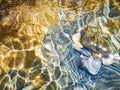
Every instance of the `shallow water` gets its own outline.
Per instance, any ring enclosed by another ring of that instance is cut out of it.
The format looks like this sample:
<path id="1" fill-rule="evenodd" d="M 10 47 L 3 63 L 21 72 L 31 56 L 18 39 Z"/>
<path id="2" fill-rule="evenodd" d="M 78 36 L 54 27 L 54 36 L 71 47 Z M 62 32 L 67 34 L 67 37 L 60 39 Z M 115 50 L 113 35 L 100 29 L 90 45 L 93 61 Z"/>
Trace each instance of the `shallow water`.
<path id="1" fill-rule="evenodd" d="M 17 0 L 12 0 L 4 1 L 0 0 L 0 90 L 120 90 L 120 0 L 97 0 L 99 1 L 91 0 L 37 0 L 21 0 L 21 2 Z"/>

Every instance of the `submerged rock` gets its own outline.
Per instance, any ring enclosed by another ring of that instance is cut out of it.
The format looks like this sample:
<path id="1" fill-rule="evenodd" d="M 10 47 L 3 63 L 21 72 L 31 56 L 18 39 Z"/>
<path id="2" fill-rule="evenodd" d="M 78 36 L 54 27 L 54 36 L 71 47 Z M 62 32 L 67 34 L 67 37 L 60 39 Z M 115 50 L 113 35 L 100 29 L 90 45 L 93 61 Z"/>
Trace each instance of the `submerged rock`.
<path id="1" fill-rule="evenodd" d="M 82 52 L 81 56 L 80 56 L 83 68 L 87 70 L 90 74 L 95 75 L 98 73 L 101 67 L 101 63 L 102 64 L 100 60 L 96 59 L 95 59 L 90 55 L 92 55 L 90 51 L 86 49 L 82 49 L 81 52 L 82 50 L 81 54 Z"/>
<path id="2" fill-rule="evenodd" d="M 100 53 L 100 56 L 103 64 L 107 66 L 111 65 L 112 63 L 113 65 L 114 60 L 114 56 L 112 54 L 106 53 L 107 54 L 103 54 L 101 55 Z"/>
<path id="3" fill-rule="evenodd" d="M 81 43 L 80 44 L 81 33 L 80 32 L 75 34 L 72 36 L 73 43 L 75 44 L 73 44 L 74 48 L 76 48 L 78 50 L 83 47 Z"/>
<path id="4" fill-rule="evenodd" d="M 100 60 L 94 59 L 92 56 L 86 60 L 82 60 L 83 67 L 87 70 L 90 74 L 95 75 L 98 73 L 101 67 L 101 63 Z"/>

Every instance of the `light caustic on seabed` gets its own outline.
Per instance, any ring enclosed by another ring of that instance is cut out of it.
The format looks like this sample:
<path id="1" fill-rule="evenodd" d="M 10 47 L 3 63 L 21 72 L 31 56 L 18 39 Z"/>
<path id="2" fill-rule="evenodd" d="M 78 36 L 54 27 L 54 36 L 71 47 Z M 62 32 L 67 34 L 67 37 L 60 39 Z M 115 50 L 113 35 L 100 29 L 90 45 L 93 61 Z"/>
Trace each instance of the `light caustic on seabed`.
<path id="1" fill-rule="evenodd" d="M 93 13 L 93 20 L 91 20 L 88 24 L 81 27 L 79 25 L 78 29 L 79 29 L 72 37 L 72 39 L 74 43 L 74 47 L 78 50 L 80 51 L 80 48 L 86 47 L 92 50 L 92 58 L 91 57 L 85 60 L 83 62 L 83 66 L 85 66 L 91 74 L 97 74 L 99 70 L 100 68 L 100 63 L 98 63 L 98 60 L 100 60 L 103 64 L 108 66 L 115 63 L 118 63 L 120 59 L 120 54 L 119 56 L 120 50 L 120 19 L 119 15 L 114 17 L 110 17 L 110 13 L 114 13 L 110 7 L 111 4 L 113 4 L 115 9 L 116 8 L 117 8 L 116 12 L 120 13 L 120 7 L 114 5 L 118 5 L 120 4 L 119 0 L 118 3 L 114 2 L 110 3 L 111 2 L 106 2 L 103 7 L 103 14 L 104 15 L 100 16 L 96 13 L 99 13 L 99 9 L 98 8 L 94 9 L 95 11 Z M 96 62 L 96 64 L 91 61 L 92 60 L 94 60 L 93 58 L 96 58 L 97 60 L 95 60 Z M 93 69 L 93 71 L 89 71 L 90 69 L 90 67 L 94 67 Z M 97 72 L 94 72 L 95 67 Z M 85 17 L 84 16 L 83 13 L 81 16 Z M 83 57 L 84 56 L 80 57 L 83 58 Z M 88 54 L 87 52 L 86 55 Z M 95 66 L 99 65 L 96 67 Z M 92 59 L 88 59 L 90 58 Z M 87 64 L 88 62 L 88 66 Z M 92 66 L 89 66 L 90 65 Z"/>
<path id="2" fill-rule="evenodd" d="M 97 74 L 101 66 L 101 62 L 105 65 L 109 65 L 117 62 L 119 59 L 118 53 L 120 49 L 120 35 L 119 37 L 120 31 L 120 17 L 118 16 L 110 18 L 109 15 L 110 11 L 109 6 L 109 0 L 97 0 L 99 1 L 93 0 L 49 0 L 51 1 L 45 0 L 46 1 L 38 0 L 21 0 L 21 2 L 17 0 L 4 0 L 7 2 L 3 2 L 3 0 L 0 0 L 0 67 L 1 75 L 0 81 L 1 85 L 0 89 L 6 89 L 11 88 L 9 89 L 25 88 L 25 90 L 28 88 L 39 88 L 45 85 L 47 88 L 47 85 L 50 80 L 49 72 L 46 68 L 50 62 L 42 58 L 42 54 L 38 50 L 43 47 L 45 47 L 42 41 L 46 39 L 46 36 L 53 33 L 49 31 L 49 27 L 53 25 L 61 23 L 61 27 L 69 24 L 73 21 L 78 21 L 78 31 L 72 37 L 74 44 L 74 48 L 78 50 L 82 53 L 80 57 L 82 61 L 83 66 L 92 74 Z M 119 1 L 115 0 L 114 1 L 110 0 L 117 9 L 119 13 L 120 10 Z M 84 15 L 88 15 L 88 20 L 86 20 L 86 24 L 80 27 L 80 22 L 82 19 L 82 24 L 85 23 L 84 19 Z M 89 48 L 94 52 L 91 53 L 85 49 L 80 49 L 84 47 Z M 16 84 L 20 81 L 22 86 Z M 48 50 L 50 45 L 46 45 Z M 103 16 L 98 15 L 102 12 Z M 64 19 L 63 22 L 59 19 Z M 91 66 L 95 64 L 97 66 Z M 99 9 L 103 7 L 103 9 Z"/>
<path id="3" fill-rule="evenodd" d="M 39 50 L 43 45 L 42 41 L 45 37 L 47 30 L 48 27 L 54 24 L 58 21 L 57 10 L 54 6 L 54 3 L 50 2 L 37 1 L 33 0 L 32 1 L 26 0 L 0 0 L 0 76 L 1 74 L 0 81 L 0 90 L 8 89 L 15 90 L 21 90 L 25 87 L 27 88 L 24 90 L 28 90 L 27 87 L 32 88 L 36 88 L 40 87 L 46 83 L 49 79 L 48 73 L 47 70 L 42 70 L 44 66 L 45 66 L 49 63 L 42 58 L 41 58 Z"/>

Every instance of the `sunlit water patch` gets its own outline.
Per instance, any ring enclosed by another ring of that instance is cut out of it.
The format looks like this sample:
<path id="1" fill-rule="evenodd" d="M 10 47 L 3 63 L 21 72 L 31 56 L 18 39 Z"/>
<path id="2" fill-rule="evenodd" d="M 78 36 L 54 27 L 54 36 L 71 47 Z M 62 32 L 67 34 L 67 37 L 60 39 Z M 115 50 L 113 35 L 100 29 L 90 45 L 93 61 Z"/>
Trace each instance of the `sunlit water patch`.
<path id="1" fill-rule="evenodd" d="M 91 0 L 47 0 L 43 1 L 39 0 L 20 0 L 22 1 L 14 0 L 10 0 L 6 1 L 0 0 L 0 90 L 107 90 L 120 90 L 120 37 L 120 0 L 97 0 L 99 1 Z"/>

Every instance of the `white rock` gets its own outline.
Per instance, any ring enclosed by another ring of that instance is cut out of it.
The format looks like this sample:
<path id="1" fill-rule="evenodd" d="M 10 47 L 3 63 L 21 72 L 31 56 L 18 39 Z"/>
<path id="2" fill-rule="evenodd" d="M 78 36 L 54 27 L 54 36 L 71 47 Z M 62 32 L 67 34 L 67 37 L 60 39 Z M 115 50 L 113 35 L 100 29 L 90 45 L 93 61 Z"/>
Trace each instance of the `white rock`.
<path id="1" fill-rule="evenodd" d="M 120 57 L 119 53 L 115 53 L 114 56 L 115 61 L 116 60 L 120 60 Z"/>
<path id="2" fill-rule="evenodd" d="M 109 54 L 108 57 L 106 57 L 103 55 L 101 55 L 102 63 L 107 66 L 111 65 L 112 63 L 113 65 L 114 60 L 114 56 L 111 54 Z"/>
<path id="3" fill-rule="evenodd" d="M 101 63 L 100 60 L 96 60 L 91 56 L 91 57 L 87 59 L 89 60 L 82 60 L 83 67 L 86 68 L 89 73 L 93 75 L 96 75 L 99 71 L 101 67 Z"/>
<path id="4" fill-rule="evenodd" d="M 75 44 L 73 44 L 75 49 L 79 49 L 83 47 L 81 43 L 80 44 L 81 33 L 79 32 L 75 34 L 72 36 L 73 43 Z"/>

